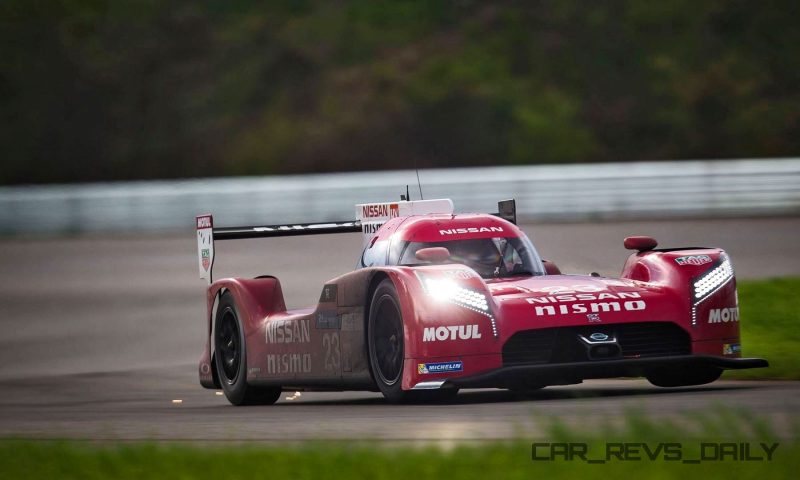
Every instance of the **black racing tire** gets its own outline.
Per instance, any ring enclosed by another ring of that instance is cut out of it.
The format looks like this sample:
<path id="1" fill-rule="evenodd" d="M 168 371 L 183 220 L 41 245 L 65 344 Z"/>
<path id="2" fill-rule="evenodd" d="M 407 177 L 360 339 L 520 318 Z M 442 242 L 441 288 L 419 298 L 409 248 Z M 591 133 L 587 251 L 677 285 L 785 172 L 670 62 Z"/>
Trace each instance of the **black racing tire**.
<path id="1" fill-rule="evenodd" d="M 220 384 L 225 395 L 229 402 L 234 405 L 260 405 L 273 404 L 279 399 L 281 392 L 281 387 L 255 387 L 247 384 L 246 343 L 241 319 L 236 306 L 234 295 L 229 290 L 221 296 L 216 313 L 214 333 L 215 362 Z"/>
<path id="2" fill-rule="evenodd" d="M 648 373 L 646 377 L 651 384 L 661 387 L 677 387 L 701 385 L 713 382 L 721 377 L 723 370 L 715 367 L 691 367 L 690 369 L 686 368 L 672 369 L 659 369 Z"/>
<path id="3" fill-rule="evenodd" d="M 404 361 L 404 327 L 400 304 L 395 286 L 390 279 L 384 279 L 376 288 L 371 299 L 367 331 L 370 367 L 374 381 L 381 392 L 390 403 L 397 403 L 411 401 L 416 395 L 402 389 L 402 381 Z"/>

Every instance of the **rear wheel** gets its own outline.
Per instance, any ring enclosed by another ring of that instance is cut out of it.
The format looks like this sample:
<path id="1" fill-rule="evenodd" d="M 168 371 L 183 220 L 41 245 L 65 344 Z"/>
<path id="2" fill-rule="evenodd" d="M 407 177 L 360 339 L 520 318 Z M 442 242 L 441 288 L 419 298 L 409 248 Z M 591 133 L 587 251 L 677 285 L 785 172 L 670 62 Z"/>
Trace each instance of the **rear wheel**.
<path id="1" fill-rule="evenodd" d="M 710 383 L 720 378 L 723 370 L 715 367 L 692 367 L 683 369 L 661 369 L 648 373 L 647 378 L 650 383 L 656 386 L 663 387 L 675 387 L 701 385 Z"/>
<path id="2" fill-rule="evenodd" d="M 254 387 L 247 384 L 246 375 L 247 368 L 246 361 L 246 345 L 241 321 L 236 308 L 234 297 L 230 292 L 225 292 L 220 299 L 215 321 L 214 339 L 216 368 L 222 390 L 231 404 L 238 405 L 271 404 L 276 402 L 280 396 L 281 387 Z"/>

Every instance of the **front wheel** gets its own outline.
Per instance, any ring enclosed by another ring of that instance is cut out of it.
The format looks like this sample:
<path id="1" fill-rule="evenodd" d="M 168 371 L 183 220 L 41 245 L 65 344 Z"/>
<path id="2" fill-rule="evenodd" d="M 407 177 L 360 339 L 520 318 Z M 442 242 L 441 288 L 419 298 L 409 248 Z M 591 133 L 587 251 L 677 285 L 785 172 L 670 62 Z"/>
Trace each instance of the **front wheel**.
<path id="1" fill-rule="evenodd" d="M 404 329 L 402 315 L 396 290 L 391 280 L 385 278 L 375 290 L 370 305 L 368 327 L 368 347 L 370 362 L 370 367 L 375 381 L 381 392 L 388 401 L 395 403 L 410 400 L 411 394 L 401 389 L 404 360 Z"/>
<path id="2" fill-rule="evenodd" d="M 281 393 L 281 387 L 254 387 L 247 384 L 246 375 L 247 368 L 246 361 L 246 343 L 241 321 L 236 306 L 234 296 L 229 292 L 225 292 L 220 299 L 215 320 L 214 342 L 215 350 L 214 359 L 220 383 L 226 397 L 231 404 L 238 405 L 274 404 L 279 398 Z"/>

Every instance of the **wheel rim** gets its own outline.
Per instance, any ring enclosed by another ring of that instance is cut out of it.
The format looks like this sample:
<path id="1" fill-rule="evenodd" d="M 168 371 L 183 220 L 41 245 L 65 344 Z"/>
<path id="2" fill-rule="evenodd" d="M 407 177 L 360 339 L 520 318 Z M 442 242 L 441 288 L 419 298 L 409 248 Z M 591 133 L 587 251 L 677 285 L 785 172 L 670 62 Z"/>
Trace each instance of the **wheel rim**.
<path id="1" fill-rule="evenodd" d="M 224 313 L 221 321 L 217 330 L 217 352 L 222 364 L 222 371 L 225 381 L 229 384 L 235 383 L 239 370 L 241 359 L 241 339 L 239 333 L 238 323 L 232 310 L 228 309 Z"/>
<path id="2" fill-rule="evenodd" d="M 384 384 L 393 386 L 399 379 L 402 371 L 403 353 L 403 332 L 402 319 L 398 308 L 393 298 L 387 294 L 379 299 L 376 308 L 376 312 L 371 330 L 376 373 Z"/>

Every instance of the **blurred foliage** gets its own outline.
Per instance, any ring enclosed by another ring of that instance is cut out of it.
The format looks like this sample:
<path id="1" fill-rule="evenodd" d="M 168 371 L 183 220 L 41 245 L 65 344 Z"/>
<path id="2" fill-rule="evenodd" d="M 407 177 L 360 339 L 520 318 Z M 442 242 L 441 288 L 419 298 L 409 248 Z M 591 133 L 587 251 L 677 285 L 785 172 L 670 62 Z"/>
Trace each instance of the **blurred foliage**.
<path id="1" fill-rule="evenodd" d="M 751 369 L 725 372 L 723 379 L 777 379 L 800 380 L 800 349 L 800 315 L 797 308 L 797 293 L 800 289 L 800 277 L 786 277 L 756 281 L 737 281 L 741 320 L 740 331 L 743 357 L 759 357 L 767 359 L 770 363 L 770 367 L 765 369 Z"/>
<path id="2" fill-rule="evenodd" d="M 0 439 L 0 477 L 12 479 L 142 479 L 274 478 L 298 480 L 345 479 L 387 480 L 392 479 L 482 479 L 491 478 L 528 480 L 532 478 L 565 479 L 606 477 L 648 479 L 791 479 L 800 467 L 800 443 L 797 439 L 798 426 L 795 415 L 780 425 L 766 413 L 716 405 L 712 408 L 670 418 L 663 415 L 652 417 L 640 410 L 611 415 L 584 412 L 587 420 L 605 419 L 596 427 L 585 421 L 578 426 L 567 417 L 535 415 L 533 419 L 541 430 L 535 439 L 527 440 L 521 433 L 513 439 L 475 442 L 475 438 L 452 438 L 439 442 L 421 439 L 415 442 L 357 438 L 289 443 L 241 441 L 220 442 L 92 441 Z M 711 461 L 717 450 L 702 446 L 708 442 L 727 443 L 727 455 Z M 586 446 L 585 456 L 567 456 L 566 443 Z M 672 443 L 671 450 L 681 452 L 679 461 L 663 450 L 662 442 Z M 548 447 L 538 447 L 533 459 L 533 441 L 554 445 L 552 458 Z M 740 449 L 730 450 L 730 445 L 747 444 L 749 460 Z M 620 451 L 622 442 L 629 443 L 622 457 L 607 452 Z M 267 416 L 267 411 L 280 407 L 265 407 L 256 413 Z M 763 452 L 766 447 L 774 449 L 771 458 Z M 603 465 L 591 464 L 588 460 L 605 461 Z M 695 464 L 683 461 L 705 459 Z"/>
<path id="3" fill-rule="evenodd" d="M 443 166 L 797 155 L 800 151 L 800 23 L 800 3 L 792 0 L 629 1 L 410 1 L 78 0 L 5 0 L 0 6 L 0 140 L 4 150 L 0 183 L 51 182 Z"/>

